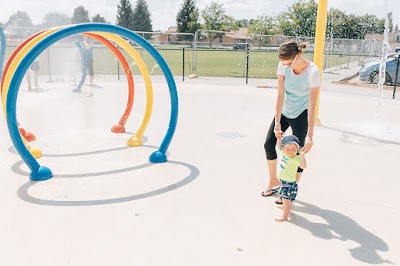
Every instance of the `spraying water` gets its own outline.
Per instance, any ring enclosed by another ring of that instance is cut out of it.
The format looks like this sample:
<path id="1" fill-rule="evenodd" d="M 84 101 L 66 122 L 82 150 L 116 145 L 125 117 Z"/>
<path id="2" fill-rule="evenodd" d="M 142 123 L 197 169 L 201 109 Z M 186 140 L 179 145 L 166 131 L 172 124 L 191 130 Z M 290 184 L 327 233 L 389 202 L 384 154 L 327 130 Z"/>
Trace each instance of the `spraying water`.
<path id="1" fill-rule="evenodd" d="M 382 104 L 382 100 L 384 88 L 384 86 L 386 79 L 386 62 L 390 46 L 388 42 L 389 23 L 388 22 L 387 1 L 388 0 L 385 0 L 385 25 L 384 36 L 382 46 L 382 55 L 379 70 L 378 94 L 377 111 L 376 115 L 377 119 L 381 119 L 383 115 Z"/>

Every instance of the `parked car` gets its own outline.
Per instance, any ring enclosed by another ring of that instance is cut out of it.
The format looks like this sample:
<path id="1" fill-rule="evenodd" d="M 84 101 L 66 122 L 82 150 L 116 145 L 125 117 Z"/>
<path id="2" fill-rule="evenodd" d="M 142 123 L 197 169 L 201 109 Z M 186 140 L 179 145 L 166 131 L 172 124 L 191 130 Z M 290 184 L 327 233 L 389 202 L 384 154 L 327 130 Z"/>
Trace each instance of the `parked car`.
<path id="1" fill-rule="evenodd" d="M 233 45 L 233 50 L 245 50 L 251 47 L 252 46 L 248 43 L 241 43 Z"/>
<path id="2" fill-rule="evenodd" d="M 376 62 L 365 63 L 367 64 L 363 65 L 359 71 L 359 76 L 361 81 L 365 81 L 377 84 L 379 80 L 379 73 L 380 61 L 374 61 Z M 396 73 L 397 62 L 399 55 L 400 54 L 391 54 L 386 61 L 386 73 L 385 84 L 391 85 L 394 84 Z M 400 81 L 400 69 L 399 69 L 397 77 L 397 82 L 399 85 Z"/>

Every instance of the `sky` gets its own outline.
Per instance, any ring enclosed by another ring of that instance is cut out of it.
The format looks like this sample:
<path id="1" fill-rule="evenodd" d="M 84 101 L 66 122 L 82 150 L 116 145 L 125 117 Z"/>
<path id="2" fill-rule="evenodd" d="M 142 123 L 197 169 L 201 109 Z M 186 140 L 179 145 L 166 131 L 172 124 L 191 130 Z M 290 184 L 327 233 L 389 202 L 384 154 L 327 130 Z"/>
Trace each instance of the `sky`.
<path id="1" fill-rule="evenodd" d="M 0 22 L 6 23 L 12 14 L 18 11 L 26 11 L 34 24 L 40 24 L 45 14 L 56 11 L 67 15 L 71 17 L 75 8 L 80 5 L 84 6 L 89 12 L 90 17 L 100 14 L 108 21 L 114 24 L 116 20 L 117 7 L 120 0 L 70 0 L 66 1 L 44 0 L 2 0 L 0 11 Z M 226 15 L 230 15 L 236 19 L 254 19 L 261 15 L 278 15 L 300 0 L 203 0 L 196 0 L 196 5 L 201 11 L 212 2 L 216 2 L 223 5 Z M 394 25 L 398 24 L 400 28 L 400 0 L 328 0 L 328 9 L 333 8 L 339 9 L 347 14 L 363 15 L 368 14 L 376 15 L 379 18 L 385 18 L 385 11 L 393 12 Z M 176 15 L 184 0 L 147 0 L 148 5 L 152 20 L 153 31 L 159 30 L 164 31 L 168 29 L 168 27 L 176 25 Z M 136 0 L 131 0 L 132 6 L 136 6 Z"/>

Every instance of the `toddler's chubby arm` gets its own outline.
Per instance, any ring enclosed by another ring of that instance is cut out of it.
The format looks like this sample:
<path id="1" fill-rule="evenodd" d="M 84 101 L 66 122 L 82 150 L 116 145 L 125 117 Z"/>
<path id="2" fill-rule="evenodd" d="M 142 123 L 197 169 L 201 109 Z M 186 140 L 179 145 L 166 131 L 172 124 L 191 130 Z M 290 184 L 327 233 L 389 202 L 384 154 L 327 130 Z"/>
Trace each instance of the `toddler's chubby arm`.
<path id="1" fill-rule="evenodd" d="M 307 167 L 307 163 L 305 155 L 307 153 L 304 151 L 300 151 L 300 157 L 301 161 L 299 167 L 303 169 L 305 169 Z"/>
<path id="2" fill-rule="evenodd" d="M 282 145 L 282 137 L 277 137 L 276 147 L 280 150 L 283 148 L 281 147 Z"/>

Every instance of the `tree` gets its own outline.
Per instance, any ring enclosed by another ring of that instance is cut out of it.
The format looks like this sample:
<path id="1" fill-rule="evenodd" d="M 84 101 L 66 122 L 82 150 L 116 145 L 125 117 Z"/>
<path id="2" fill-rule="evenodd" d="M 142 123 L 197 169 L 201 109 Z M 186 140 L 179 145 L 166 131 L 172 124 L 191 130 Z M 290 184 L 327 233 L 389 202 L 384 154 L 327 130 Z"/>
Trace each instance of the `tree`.
<path id="1" fill-rule="evenodd" d="M 123 27 L 127 29 L 132 30 L 134 29 L 133 24 L 132 17 L 133 19 L 133 11 L 132 6 L 129 0 L 120 0 L 120 2 L 117 8 L 117 16 L 116 25 Z"/>
<path id="2" fill-rule="evenodd" d="M 271 41 L 272 37 L 270 36 L 265 36 L 268 35 L 275 35 L 279 33 L 279 25 L 276 18 L 265 15 L 262 15 L 257 17 L 257 19 L 251 21 L 250 25 L 248 27 L 249 33 L 254 34 L 253 38 L 256 40 L 259 40 L 259 44 L 260 48 L 263 44 L 267 44 Z"/>
<path id="3" fill-rule="evenodd" d="M 195 0 L 184 0 L 180 10 L 177 15 L 176 19 L 177 25 L 177 32 L 186 33 L 195 33 L 201 26 L 198 20 L 199 20 L 199 12 L 197 7 L 196 6 Z"/>
<path id="4" fill-rule="evenodd" d="M 369 14 L 362 16 L 358 17 L 358 25 L 356 34 L 352 35 L 359 39 L 364 39 L 365 35 L 368 34 L 378 33 L 383 34 L 383 33 L 385 29 L 385 19 L 379 19 L 374 15 L 367 15 Z M 390 20 L 389 22 L 389 31 L 390 29 Z M 393 23 L 392 26 L 393 28 Z"/>
<path id="5" fill-rule="evenodd" d="M 8 34 L 12 35 L 18 38 L 26 38 L 29 33 L 30 36 L 33 32 L 32 26 L 33 27 L 32 21 L 28 14 L 24 11 L 18 11 L 11 16 L 6 24 L 6 29 Z"/>
<path id="6" fill-rule="evenodd" d="M 222 26 L 222 30 L 225 31 L 229 32 L 237 30 L 239 28 L 236 20 L 231 16 L 225 15 L 224 18 Z"/>
<path id="7" fill-rule="evenodd" d="M 236 20 L 236 22 L 235 22 L 237 27 L 240 28 L 245 28 L 249 26 L 250 25 L 250 21 L 247 19 L 242 19 L 240 20 Z"/>
<path id="8" fill-rule="evenodd" d="M 388 16 L 389 32 L 393 32 L 394 27 L 393 22 L 393 14 L 394 13 L 390 12 L 389 11 Z"/>
<path id="9" fill-rule="evenodd" d="M 202 17 L 204 21 L 204 23 L 203 28 L 207 30 L 222 31 L 226 15 L 225 16 L 225 11 L 222 6 L 224 5 L 220 4 L 219 4 L 215 2 L 212 2 L 210 6 L 206 6 L 202 13 Z"/>
<path id="10" fill-rule="evenodd" d="M 107 23 L 105 18 L 101 16 L 99 15 L 101 14 L 97 14 L 93 17 L 92 18 L 92 22 Z"/>
<path id="11" fill-rule="evenodd" d="M 337 9 L 330 9 L 328 13 L 327 22 L 326 35 L 331 38 L 345 38 L 346 25 L 348 20 L 348 16 L 343 12 Z"/>
<path id="12" fill-rule="evenodd" d="M 302 0 L 301 1 L 292 5 L 287 12 L 283 12 L 279 18 L 281 31 L 286 35 L 294 36 L 313 37 L 315 36 L 316 20 L 318 4 L 313 0 L 309 0 L 306 2 Z"/>
<path id="13" fill-rule="evenodd" d="M 72 24 L 76 24 L 90 22 L 89 15 L 88 11 L 82 6 L 78 6 L 78 7 L 74 9 L 74 12 L 71 21 Z"/>
<path id="14" fill-rule="evenodd" d="M 366 34 L 383 33 L 384 29 L 384 19 L 379 19 L 373 15 L 356 16 L 354 15 L 347 15 L 343 12 L 337 9 L 332 9 L 328 12 L 327 27 L 327 36 L 333 38 L 360 39 L 364 39 Z"/>
<path id="15" fill-rule="evenodd" d="M 262 16 L 258 16 L 256 20 L 252 20 L 248 27 L 249 32 L 253 34 L 266 35 L 274 35 L 279 33 L 279 26 L 276 18 L 265 15 L 260 15 Z"/>
<path id="16" fill-rule="evenodd" d="M 227 15 L 226 17 L 225 12 L 225 11 L 222 4 L 219 4 L 215 2 L 211 2 L 210 6 L 206 6 L 202 13 L 202 17 L 204 21 L 203 27 L 205 30 L 216 31 L 223 31 L 226 24 Z M 222 38 L 223 34 L 223 33 L 212 32 L 208 33 L 208 34 L 210 42 L 210 46 L 211 48 L 212 41 L 217 38 Z"/>
<path id="17" fill-rule="evenodd" d="M 138 0 L 136 5 L 133 11 L 133 15 L 132 19 L 133 23 L 133 30 L 137 31 L 152 32 L 152 27 L 151 14 L 150 14 L 146 0 Z"/>
<path id="18" fill-rule="evenodd" d="M 56 26 L 67 25 L 71 23 L 71 18 L 70 18 L 65 14 L 58 12 L 51 12 L 46 14 L 45 14 L 42 20 L 42 26 L 45 28 L 55 27 Z"/>

